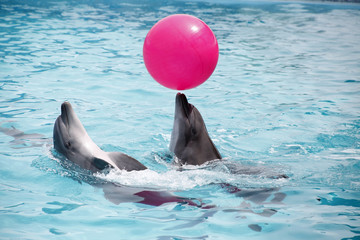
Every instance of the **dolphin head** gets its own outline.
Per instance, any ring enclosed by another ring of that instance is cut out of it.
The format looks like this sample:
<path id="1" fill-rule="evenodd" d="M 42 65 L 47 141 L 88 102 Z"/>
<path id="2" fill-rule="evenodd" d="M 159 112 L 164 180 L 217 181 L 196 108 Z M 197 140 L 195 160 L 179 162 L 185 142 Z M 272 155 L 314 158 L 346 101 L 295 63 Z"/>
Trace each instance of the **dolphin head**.
<path id="1" fill-rule="evenodd" d="M 98 148 L 96 144 L 91 140 L 86 131 L 69 102 L 64 102 L 61 106 L 61 115 L 57 119 L 54 126 L 53 136 L 54 146 L 56 150 L 66 156 L 70 160 L 87 169 L 92 169 L 88 166 L 83 166 L 89 164 L 88 159 L 92 158 L 92 154 L 93 150 Z"/>
<path id="2" fill-rule="evenodd" d="M 209 136 L 203 119 L 199 111 L 194 105 L 190 104 L 184 94 L 179 93 L 176 95 L 175 106 L 175 112 L 173 130 L 171 136 L 170 151 L 174 152 L 177 157 L 184 164 L 199 165 L 207 161 L 218 159 L 222 159 L 218 151 Z"/>
<path id="3" fill-rule="evenodd" d="M 86 131 L 69 102 L 64 102 L 61 106 L 61 114 L 57 119 L 54 126 L 53 136 L 54 146 L 57 151 L 65 156 L 69 160 L 83 168 L 95 172 L 100 171 L 110 167 L 111 168 L 124 169 L 129 171 L 136 170 L 143 170 L 147 168 L 135 159 L 121 152 L 105 152 L 96 145 L 89 136 Z"/>

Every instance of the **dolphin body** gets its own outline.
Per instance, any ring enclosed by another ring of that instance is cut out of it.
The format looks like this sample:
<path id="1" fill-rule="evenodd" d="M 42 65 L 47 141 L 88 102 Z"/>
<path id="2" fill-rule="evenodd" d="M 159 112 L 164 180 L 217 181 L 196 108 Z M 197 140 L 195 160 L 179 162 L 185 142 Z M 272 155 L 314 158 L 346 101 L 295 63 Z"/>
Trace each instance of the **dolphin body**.
<path id="1" fill-rule="evenodd" d="M 180 161 L 181 164 L 200 165 L 208 161 L 214 160 L 222 158 L 219 152 L 210 138 L 203 119 L 200 113 L 196 107 L 189 103 L 185 95 L 180 93 L 177 93 L 175 101 L 175 113 L 173 129 L 171 136 L 170 149 Z"/>
<path id="2" fill-rule="evenodd" d="M 83 168 L 95 172 L 103 170 L 110 167 L 111 168 L 130 171 L 135 170 L 143 170 L 147 169 L 145 166 L 135 159 L 121 152 L 106 152 L 102 150 L 92 141 L 73 109 L 69 102 L 64 102 L 61 106 L 61 114 L 57 119 L 54 126 L 53 137 L 54 146 L 57 151 L 62 154 L 68 159 Z"/>

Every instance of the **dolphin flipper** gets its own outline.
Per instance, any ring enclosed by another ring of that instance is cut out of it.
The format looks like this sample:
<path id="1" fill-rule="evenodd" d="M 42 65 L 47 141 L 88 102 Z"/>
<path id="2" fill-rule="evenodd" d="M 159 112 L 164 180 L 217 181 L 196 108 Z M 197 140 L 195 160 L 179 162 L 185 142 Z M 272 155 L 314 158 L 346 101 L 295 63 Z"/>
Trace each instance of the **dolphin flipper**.
<path id="1" fill-rule="evenodd" d="M 106 168 L 110 167 L 110 164 L 105 161 L 105 160 L 98 158 L 94 158 L 93 160 L 93 164 L 96 168 L 100 170 L 104 170 Z"/>

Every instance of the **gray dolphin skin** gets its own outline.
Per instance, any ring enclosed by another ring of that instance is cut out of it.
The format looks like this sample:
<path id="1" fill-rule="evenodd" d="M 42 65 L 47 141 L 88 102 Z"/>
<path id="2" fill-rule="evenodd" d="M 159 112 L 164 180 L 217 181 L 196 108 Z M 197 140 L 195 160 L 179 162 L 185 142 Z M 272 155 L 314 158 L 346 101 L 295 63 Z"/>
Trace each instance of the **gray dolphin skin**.
<path id="1" fill-rule="evenodd" d="M 57 119 L 54 126 L 53 135 L 54 146 L 57 151 L 62 154 L 68 159 L 83 168 L 93 172 L 97 172 L 109 167 L 117 169 L 130 171 L 135 170 L 143 170 L 147 169 L 145 166 L 135 159 L 121 152 L 106 152 L 102 150 L 92 141 L 73 109 L 69 102 L 64 102 L 61 106 L 61 114 Z"/>
<path id="2" fill-rule="evenodd" d="M 173 129 L 171 136 L 170 149 L 180 161 L 181 164 L 199 165 L 212 160 L 221 159 L 221 155 L 210 138 L 203 119 L 200 113 L 196 107 L 189 103 L 185 95 L 181 93 L 177 93 L 175 101 L 175 113 Z"/>

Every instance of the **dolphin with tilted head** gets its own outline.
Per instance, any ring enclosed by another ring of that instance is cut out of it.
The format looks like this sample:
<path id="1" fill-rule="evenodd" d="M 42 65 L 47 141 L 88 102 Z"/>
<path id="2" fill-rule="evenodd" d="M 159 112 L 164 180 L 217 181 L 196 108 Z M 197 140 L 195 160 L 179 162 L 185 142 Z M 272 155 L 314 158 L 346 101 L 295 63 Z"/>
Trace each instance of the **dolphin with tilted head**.
<path id="1" fill-rule="evenodd" d="M 92 141 L 73 109 L 69 102 L 64 102 L 61 106 L 61 114 L 57 119 L 54 126 L 53 137 L 54 146 L 57 151 L 62 154 L 68 159 L 83 168 L 93 172 L 97 172 L 105 169 L 106 168 L 112 168 L 129 171 L 136 170 L 143 170 L 147 169 L 145 166 L 135 159 L 121 152 L 106 152 L 102 150 Z"/>

